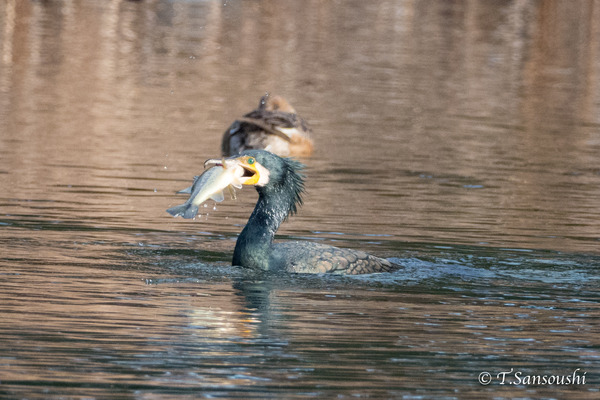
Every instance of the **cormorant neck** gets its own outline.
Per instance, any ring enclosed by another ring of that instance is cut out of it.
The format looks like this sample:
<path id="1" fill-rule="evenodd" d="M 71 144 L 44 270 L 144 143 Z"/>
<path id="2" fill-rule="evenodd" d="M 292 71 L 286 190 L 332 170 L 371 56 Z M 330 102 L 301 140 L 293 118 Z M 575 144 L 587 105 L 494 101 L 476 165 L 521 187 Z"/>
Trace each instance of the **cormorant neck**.
<path id="1" fill-rule="evenodd" d="M 269 259 L 271 252 L 271 247 L 276 231 L 289 214 L 296 200 L 287 193 L 283 187 L 269 189 L 263 188 L 258 188 L 259 198 L 252 214 L 237 240 L 233 260 L 233 264 L 255 269 L 269 270 Z"/>

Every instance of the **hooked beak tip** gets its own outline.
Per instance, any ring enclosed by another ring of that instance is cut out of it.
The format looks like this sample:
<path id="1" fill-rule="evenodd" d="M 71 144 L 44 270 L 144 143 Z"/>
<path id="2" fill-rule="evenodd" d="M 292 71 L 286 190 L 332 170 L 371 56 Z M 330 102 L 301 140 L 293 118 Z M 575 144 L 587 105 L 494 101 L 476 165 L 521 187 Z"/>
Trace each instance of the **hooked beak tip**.
<path id="1" fill-rule="evenodd" d="M 206 168 L 208 166 L 224 166 L 224 164 L 223 160 L 219 159 L 209 159 L 204 162 L 204 168 Z"/>

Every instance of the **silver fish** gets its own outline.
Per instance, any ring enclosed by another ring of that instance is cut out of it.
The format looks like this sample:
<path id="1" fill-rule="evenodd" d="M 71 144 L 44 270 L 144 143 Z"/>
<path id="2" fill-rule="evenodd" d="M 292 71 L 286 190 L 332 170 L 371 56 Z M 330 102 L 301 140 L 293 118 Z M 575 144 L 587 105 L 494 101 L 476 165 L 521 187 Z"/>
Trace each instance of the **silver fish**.
<path id="1" fill-rule="evenodd" d="M 217 165 L 207 170 L 202 175 L 194 177 L 194 183 L 189 187 L 178 192 L 179 193 L 189 193 L 190 197 L 185 203 L 165 210 L 175 217 L 181 216 L 187 219 L 193 219 L 197 214 L 199 209 L 199 205 L 209 199 L 219 202 L 224 200 L 223 190 L 228 188 L 233 192 L 233 187 L 238 188 L 242 188 L 242 177 L 244 170 L 240 166 L 227 162 L 230 160 L 224 160 L 217 164 L 215 160 L 208 160 Z"/>

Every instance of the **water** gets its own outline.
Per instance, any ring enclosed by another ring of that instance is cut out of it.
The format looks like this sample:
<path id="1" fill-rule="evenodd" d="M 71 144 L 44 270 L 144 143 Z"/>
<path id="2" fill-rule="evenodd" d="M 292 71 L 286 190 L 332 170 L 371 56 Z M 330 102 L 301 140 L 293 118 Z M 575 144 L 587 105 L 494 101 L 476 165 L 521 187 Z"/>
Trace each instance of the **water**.
<path id="1" fill-rule="evenodd" d="M 0 6 L 0 398 L 258 398 L 597 398 L 600 384 L 600 251 L 600 163 L 600 24 L 598 2 L 547 1 L 543 2 L 331 1 L 85 1 L 45 2 L 6 0 Z M 207 159 L 219 155 L 220 136 L 234 118 L 252 109 L 266 91 L 283 95 L 313 125 L 316 153 L 307 163 L 307 193 L 302 211 L 281 227 L 279 238 L 315 241 L 367 251 L 405 265 L 399 272 L 361 277 L 269 276 L 230 266 L 235 241 L 257 198 L 251 187 L 238 191 L 238 198 L 204 208 L 195 222 L 171 218 L 164 210 L 183 200 L 173 192 L 188 185 Z M 535 376 L 577 376 L 576 385 L 535 384 Z M 493 379 L 487 386 L 477 380 L 486 371 Z"/>

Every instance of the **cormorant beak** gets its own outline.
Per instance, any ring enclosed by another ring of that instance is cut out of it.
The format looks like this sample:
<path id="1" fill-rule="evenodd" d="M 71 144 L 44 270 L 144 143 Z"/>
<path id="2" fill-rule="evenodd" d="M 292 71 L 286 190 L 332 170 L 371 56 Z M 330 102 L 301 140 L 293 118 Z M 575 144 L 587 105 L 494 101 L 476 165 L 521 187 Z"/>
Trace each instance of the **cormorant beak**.
<path id="1" fill-rule="evenodd" d="M 261 165 L 254 157 L 250 156 L 239 156 L 237 157 L 232 157 L 230 160 L 235 163 L 243 169 L 243 174 L 241 180 L 244 185 L 252 185 L 263 186 L 268 180 L 268 170 Z"/>
<path id="2" fill-rule="evenodd" d="M 225 162 L 225 159 L 209 159 L 204 162 L 204 167 L 206 170 L 207 166 L 224 166 Z"/>
<path id="3" fill-rule="evenodd" d="M 264 186 L 268 182 L 269 176 L 269 171 L 264 167 L 252 156 L 234 156 L 234 157 L 219 159 L 210 159 L 205 161 L 204 167 L 211 166 L 221 166 L 227 169 L 240 167 L 240 172 L 237 173 L 239 182 L 244 185 Z"/>

